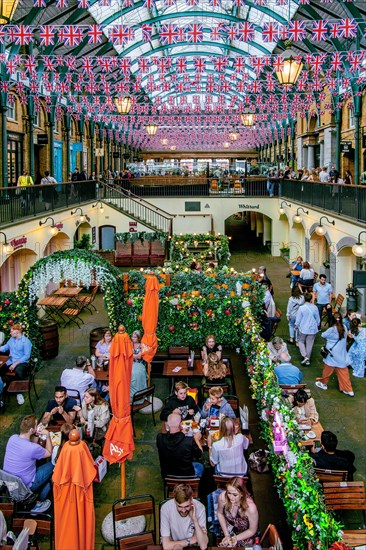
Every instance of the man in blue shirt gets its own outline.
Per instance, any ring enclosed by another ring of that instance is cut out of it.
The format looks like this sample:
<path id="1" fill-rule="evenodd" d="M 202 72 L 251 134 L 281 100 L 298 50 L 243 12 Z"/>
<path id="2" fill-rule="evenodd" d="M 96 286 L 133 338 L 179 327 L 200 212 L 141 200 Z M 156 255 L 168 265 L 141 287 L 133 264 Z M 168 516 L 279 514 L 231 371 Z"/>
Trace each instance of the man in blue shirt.
<path id="1" fill-rule="evenodd" d="M 290 385 L 295 384 L 299 384 L 302 382 L 303 376 L 302 372 L 297 367 L 290 363 L 290 356 L 286 353 L 281 353 L 279 357 L 280 359 L 280 365 L 275 366 L 274 370 L 279 384 Z"/>
<path id="2" fill-rule="evenodd" d="M 29 360 L 31 355 L 32 345 L 30 341 L 22 332 L 22 326 L 19 324 L 14 324 L 10 330 L 11 337 L 6 344 L 0 347 L 0 352 L 9 351 L 9 358 L 5 364 L 0 369 L 0 374 L 5 376 L 6 381 L 6 373 L 10 372 L 14 372 L 17 379 L 23 379 L 28 376 L 29 366 Z"/>
<path id="3" fill-rule="evenodd" d="M 332 307 L 331 302 L 333 291 L 331 284 L 326 282 L 326 275 L 322 274 L 319 277 L 319 281 L 314 285 L 313 290 L 316 296 L 317 302 L 316 304 L 319 312 L 320 320 L 324 309 L 325 307 L 328 319 L 328 325 L 331 326 L 332 312 Z"/>

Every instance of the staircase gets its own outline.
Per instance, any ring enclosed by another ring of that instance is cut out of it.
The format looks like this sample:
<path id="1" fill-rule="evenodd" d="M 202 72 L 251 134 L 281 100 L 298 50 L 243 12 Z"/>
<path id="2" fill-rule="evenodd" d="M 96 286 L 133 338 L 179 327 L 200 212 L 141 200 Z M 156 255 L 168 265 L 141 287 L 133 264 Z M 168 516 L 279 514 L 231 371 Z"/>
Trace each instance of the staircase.
<path id="1" fill-rule="evenodd" d="M 110 206 L 129 216 L 132 220 L 140 222 L 154 231 L 160 231 L 168 233 L 168 237 L 171 237 L 173 233 L 173 223 L 174 215 L 171 214 L 157 207 L 151 203 L 127 190 L 120 187 L 117 188 L 104 182 L 101 200 Z"/>

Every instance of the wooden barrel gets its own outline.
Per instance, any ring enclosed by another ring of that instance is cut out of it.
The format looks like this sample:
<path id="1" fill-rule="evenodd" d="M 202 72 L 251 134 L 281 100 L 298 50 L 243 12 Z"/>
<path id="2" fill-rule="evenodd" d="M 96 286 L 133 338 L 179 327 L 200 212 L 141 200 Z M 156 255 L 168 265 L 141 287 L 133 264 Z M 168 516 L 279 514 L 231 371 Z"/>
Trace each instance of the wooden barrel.
<path id="1" fill-rule="evenodd" d="M 59 341 L 58 326 L 56 321 L 50 320 L 40 320 L 39 324 L 42 337 L 43 343 L 41 351 L 41 357 L 44 359 L 49 359 L 53 358 L 57 356 L 59 352 Z"/>
<path id="2" fill-rule="evenodd" d="M 92 330 L 91 329 L 89 341 L 90 341 L 90 355 L 95 355 L 95 347 L 98 342 L 102 339 L 103 335 L 106 330 L 109 330 L 109 327 L 98 327 Z"/>

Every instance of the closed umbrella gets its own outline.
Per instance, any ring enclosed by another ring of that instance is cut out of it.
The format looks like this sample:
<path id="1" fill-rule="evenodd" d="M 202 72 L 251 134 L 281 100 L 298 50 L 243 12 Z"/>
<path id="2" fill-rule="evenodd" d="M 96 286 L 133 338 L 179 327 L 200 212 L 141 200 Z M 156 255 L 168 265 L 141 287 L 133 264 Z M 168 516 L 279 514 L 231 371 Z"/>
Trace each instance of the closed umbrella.
<path id="1" fill-rule="evenodd" d="M 149 384 L 150 382 L 150 364 L 158 348 L 158 342 L 156 334 L 156 330 L 158 321 L 159 301 L 159 284 L 156 276 L 148 275 L 145 286 L 145 294 L 142 313 L 142 324 L 144 333 L 142 338 L 143 350 L 142 354 L 144 359 L 148 364 L 148 368 Z"/>
<path id="2" fill-rule="evenodd" d="M 79 432 L 75 429 L 70 432 L 69 441 L 65 443 L 61 451 L 53 473 L 54 512 L 55 526 L 55 550 L 94 550 L 95 532 L 95 519 L 93 493 L 93 481 L 96 475 L 96 470 L 93 459 L 85 442 L 80 440 Z"/>
<path id="3" fill-rule="evenodd" d="M 103 455 L 110 463 L 121 462 L 121 497 L 125 498 L 125 459 L 132 459 L 134 448 L 133 432 L 130 411 L 130 386 L 132 370 L 133 354 L 132 343 L 129 336 L 125 331 L 124 327 L 120 325 L 117 333 L 113 339 L 110 350 L 109 377 L 109 387 L 110 401 L 113 415 L 107 432 L 105 436 L 105 442 L 103 450 Z"/>

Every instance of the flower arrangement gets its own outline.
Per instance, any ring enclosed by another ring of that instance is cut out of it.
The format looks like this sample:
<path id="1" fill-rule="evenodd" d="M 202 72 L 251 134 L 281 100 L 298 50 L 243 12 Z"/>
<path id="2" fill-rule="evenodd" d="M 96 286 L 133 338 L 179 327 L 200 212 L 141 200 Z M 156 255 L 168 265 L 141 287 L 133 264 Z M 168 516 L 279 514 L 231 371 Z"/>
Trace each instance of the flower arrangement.
<path id="1" fill-rule="evenodd" d="M 228 264 L 230 259 L 229 240 L 227 236 L 223 235 L 197 234 L 187 234 L 183 235 L 174 235 L 171 241 L 171 259 L 173 263 L 184 261 L 187 266 L 195 259 L 204 261 L 217 260 L 220 267 Z"/>
<path id="2" fill-rule="evenodd" d="M 164 247 L 169 233 L 160 231 L 153 232 L 149 232 L 142 231 L 138 232 L 131 232 L 115 233 L 115 240 L 123 243 L 124 244 L 137 242 L 139 239 L 142 244 L 144 241 L 151 242 L 157 239 Z"/>
<path id="3" fill-rule="evenodd" d="M 310 547 L 316 550 L 324 550 L 329 548 L 334 541 L 341 540 L 341 526 L 326 509 L 320 483 L 315 475 L 311 458 L 299 445 L 301 440 L 301 435 L 298 429 L 295 416 L 289 406 L 282 398 L 272 364 L 269 359 L 267 345 L 259 336 L 260 328 L 249 306 L 244 310 L 244 331 L 242 344 L 243 352 L 247 359 L 247 369 L 250 377 L 253 396 L 257 401 L 257 406 L 261 421 L 261 436 L 266 442 L 270 451 L 269 461 L 273 470 L 276 486 L 287 513 L 288 522 L 293 528 L 293 536 L 294 547 L 298 550 L 306 550 Z M 274 438 L 273 423 L 275 416 L 280 416 L 282 425 L 285 431 L 289 450 L 284 453 L 274 453 Z"/>
<path id="4" fill-rule="evenodd" d="M 10 328 L 14 323 L 18 322 L 17 303 L 15 292 L 0 292 L 0 332 L 3 332 L 5 336 L 5 341 L 10 335 Z"/>

